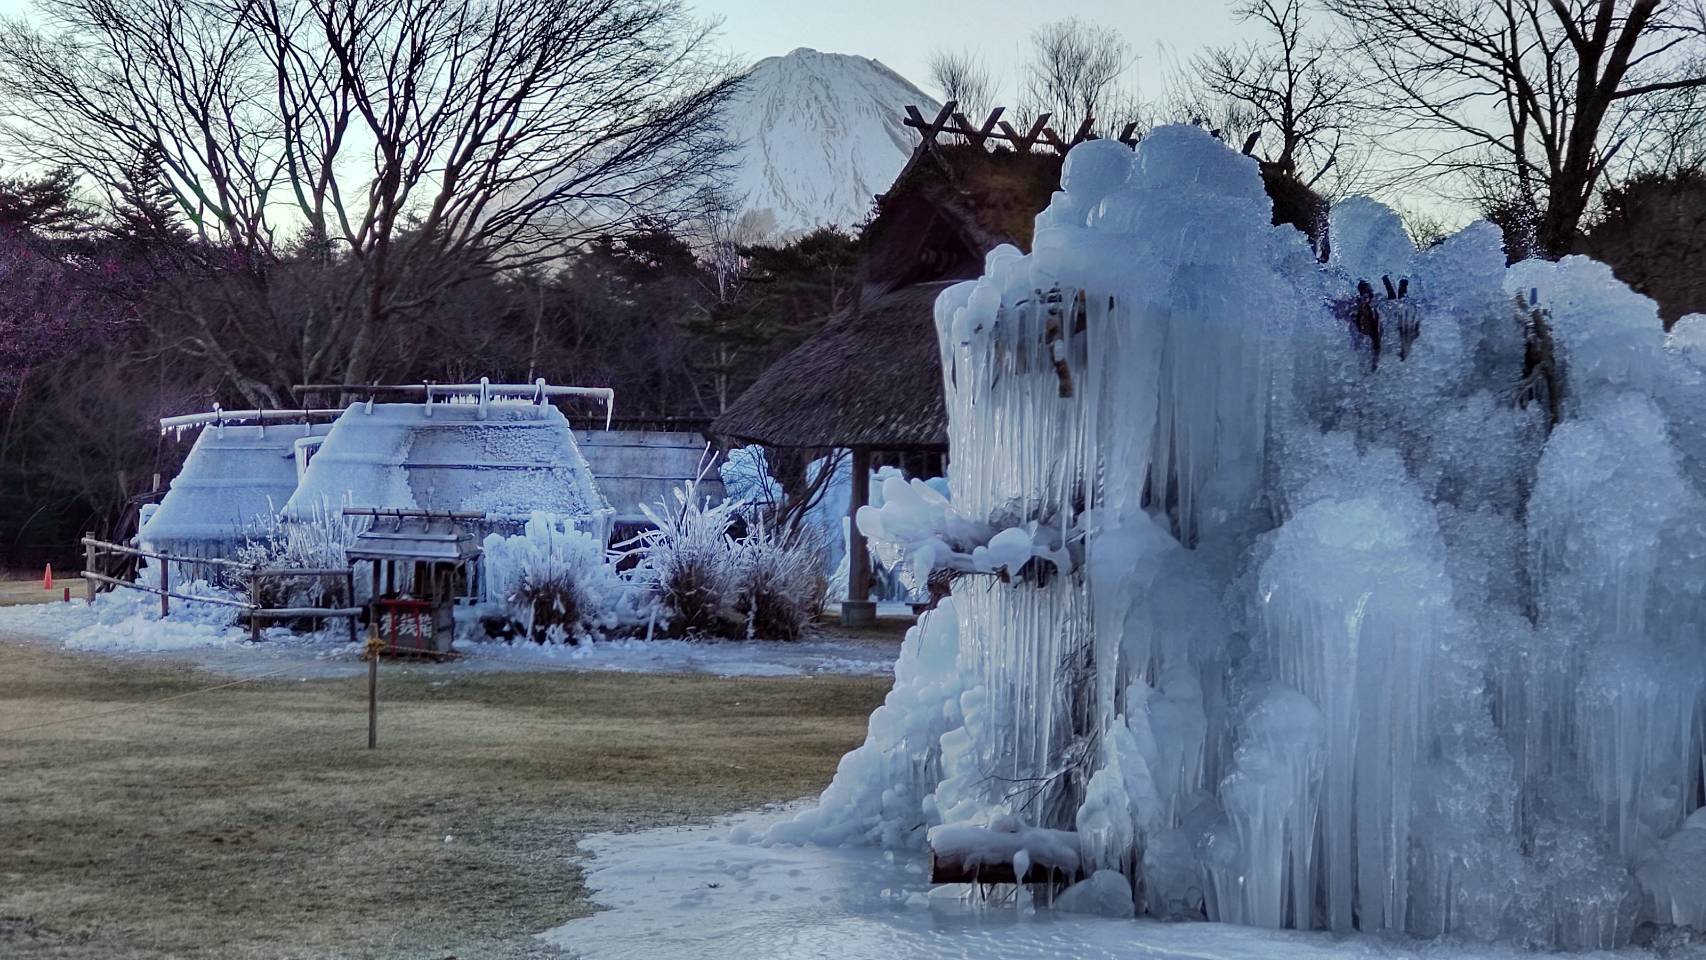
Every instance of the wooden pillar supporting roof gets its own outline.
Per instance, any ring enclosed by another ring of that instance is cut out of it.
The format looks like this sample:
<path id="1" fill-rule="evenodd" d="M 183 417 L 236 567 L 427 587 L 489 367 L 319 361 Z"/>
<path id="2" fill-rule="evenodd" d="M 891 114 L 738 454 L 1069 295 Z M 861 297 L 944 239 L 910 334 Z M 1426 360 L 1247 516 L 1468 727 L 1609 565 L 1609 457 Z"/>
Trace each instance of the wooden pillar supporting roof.
<path id="1" fill-rule="evenodd" d="M 869 503 L 869 478 L 871 467 L 871 447 L 856 446 L 851 449 L 851 494 L 849 500 L 848 573 L 848 593 L 842 604 L 841 615 L 842 626 L 872 626 L 876 620 L 876 604 L 869 600 L 871 588 L 871 565 L 866 540 L 857 528 L 857 515 L 860 508 Z"/>

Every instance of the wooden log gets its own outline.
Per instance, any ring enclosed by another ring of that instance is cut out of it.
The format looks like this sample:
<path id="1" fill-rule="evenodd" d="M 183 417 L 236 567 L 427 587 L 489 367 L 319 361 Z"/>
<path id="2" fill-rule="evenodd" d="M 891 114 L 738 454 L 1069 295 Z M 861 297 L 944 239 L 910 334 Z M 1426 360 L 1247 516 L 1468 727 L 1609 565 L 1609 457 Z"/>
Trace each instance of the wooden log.
<path id="1" fill-rule="evenodd" d="M 1014 884 L 1019 882 L 1011 862 L 970 864 L 952 855 L 939 854 L 932 849 L 929 854 L 928 879 L 931 884 Z M 1083 879 L 1081 870 L 1068 871 L 1058 868 L 1034 864 L 1029 867 L 1022 882 L 1026 884 L 1046 884 L 1069 885 Z"/>

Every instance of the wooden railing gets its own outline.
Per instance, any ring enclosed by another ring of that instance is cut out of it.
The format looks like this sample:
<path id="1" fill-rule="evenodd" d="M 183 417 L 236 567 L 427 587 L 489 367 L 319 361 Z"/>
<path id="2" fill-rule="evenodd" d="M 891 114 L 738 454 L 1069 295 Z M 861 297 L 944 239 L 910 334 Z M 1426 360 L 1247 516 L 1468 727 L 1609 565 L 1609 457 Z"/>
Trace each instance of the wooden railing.
<path id="1" fill-rule="evenodd" d="M 236 608 L 248 621 L 252 640 L 259 640 L 262 622 L 272 620 L 295 619 L 347 619 L 350 642 L 355 641 L 362 608 L 354 605 L 354 581 L 352 568 L 303 569 L 267 567 L 218 558 L 190 557 L 140 549 L 87 536 L 81 540 L 85 550 L 85 564 L 82 576 L 86 585 L 86 600 L 91 603 L 102 589 L 122 588 L 153 594 L 159 597 L 162 618 L 169 616 L 172 600 Z M 341 579 L 345 585 L 345 597 L 350 607 L 289 607 L 267 606 L 261 599 L 267 581 L 287 580 L 292 578 Z M 248 581 L 249 601 L 180 592 L 171 588 L 172 564 L 196 565 L 229 570 Z M 109 567 L 101 561 L 112 557 L 157 560 L 158 585 L 111 576 L 100 571 Z"/>

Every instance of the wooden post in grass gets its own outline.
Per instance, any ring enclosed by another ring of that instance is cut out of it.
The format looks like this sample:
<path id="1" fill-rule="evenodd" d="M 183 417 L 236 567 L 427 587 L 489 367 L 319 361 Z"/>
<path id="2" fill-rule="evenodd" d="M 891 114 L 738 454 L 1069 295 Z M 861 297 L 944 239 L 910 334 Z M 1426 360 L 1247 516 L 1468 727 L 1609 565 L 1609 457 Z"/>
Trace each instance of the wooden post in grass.
<path id="1" fill-rule="evenodd" d="M 382 645 L 376 629 L 371 629 L 367 647 L 367 655 L 369 663 L 368 682 L 368 749 L 376 749 L 377 715 L 377 670 L 380 650 Z"/>

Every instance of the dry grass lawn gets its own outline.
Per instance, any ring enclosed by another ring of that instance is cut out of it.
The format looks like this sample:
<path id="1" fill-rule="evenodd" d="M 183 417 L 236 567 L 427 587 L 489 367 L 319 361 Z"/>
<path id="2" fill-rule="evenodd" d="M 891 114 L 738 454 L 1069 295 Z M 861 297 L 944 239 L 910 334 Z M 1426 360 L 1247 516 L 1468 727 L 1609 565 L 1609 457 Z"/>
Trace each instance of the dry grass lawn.
<path id="1" fill-rule="evenodd" d="M 71 587 L 74 600 L 84 597 L 84 581 L 75 577 L 68 579 L 59 576 L 55 577 L 53 591 L 44 591 L 42 579 L 38 576 L 34 579 L 0 579 L 0 606 L 4 606 L 62 600 L 64 587 Z"/>
<path id="2" fill-rule="evenodd" d="M 583 833 L 678 823 L 813 793 L 826 783 L 840 755 L 863 738 L 866 717 L 890 685 L 881 678 L 754 679 L 557 672 L 454 675 L 425 666 L 382 666 L 380 749 L 365 750 L 365 678 L 248 683 L 118 715 L 10 734 L 3 731 L 172 696 L 222 680 L 188 667 L 70 655 L 0 637 L 0 955 L 15 960 L 178 958 L 501 958 L 551 956 L 530 935 L 590 910 L 580 875 L 568 860 Z"/>

